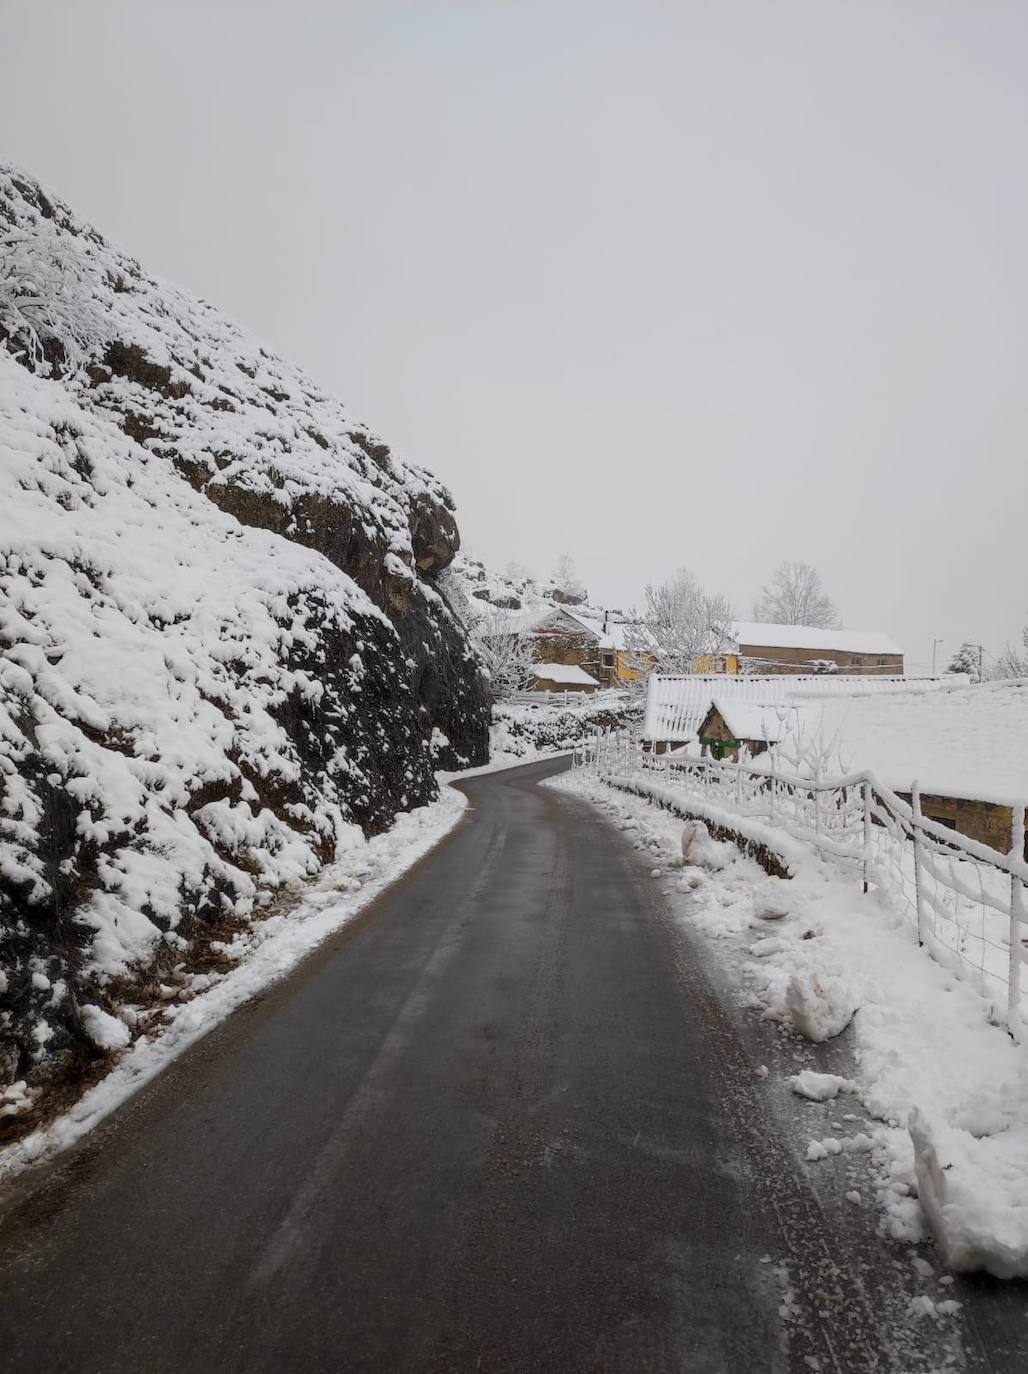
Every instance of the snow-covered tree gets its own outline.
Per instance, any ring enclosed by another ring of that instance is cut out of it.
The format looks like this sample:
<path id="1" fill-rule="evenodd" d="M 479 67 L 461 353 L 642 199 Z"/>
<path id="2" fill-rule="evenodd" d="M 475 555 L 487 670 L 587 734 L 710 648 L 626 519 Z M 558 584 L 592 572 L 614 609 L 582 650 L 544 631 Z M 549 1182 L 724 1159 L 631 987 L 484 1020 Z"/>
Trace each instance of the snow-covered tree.
<path id="1" fill-rule="evenodd" d="M 0 236 L 0 335 L 6 336 L 8 349 L 36 373 L 46 376 L 78 371 L 89 348 L 100 338 L 99 312 L 92 297 L 89 263 L 49 226 L 43 223 L 33 234 L 15 228 Z"/>
<path id="2" fill-rule="evenodd" d="M 720 653 L 734 637 L 734 611 L 727 598 L 719 594 L 711 595 L 705 592 L 689 569 L 679 568 L 663 583 L 646 586 L 642 626 L 646 633 L 649 650 L 656 658 L 659 672 L 693 673 L 698 656 Z"/>
<path id="3" fill-rule="evenodd" d="M 838 610 L 825 591 L 820 575 L 811 565 L 801 561 L 783 561 L 776 568 L 769 582 L 763 587 L 754 604 L 754 619 L 764 623 L 800 625 L 821 628 L 836 628 L 841 625 Z"/>
<path id="4" fill-rule="evenodd" d="M 988 675 L 992 679 L 1028 678 L 1028 625 L 1022 632 L 1022 653 L 1008 643 L 996 659 Z"/>
<path id="5" fill-rule="evenodd" d="M 956 652 L 946 670 L 947 672 L 954 673 L 968 674 L 975 680 L 980 680 L 980 670 L 981 662 L 979 645 L 968 642 L 964 642 Z"/>
<path id="6" fill-rule="evenodd" d="M 569 554 L 563 553 L 556 559 L 552 580 L 555 591 L 555 599 L 570 604 L 580 604 L 586 600 L 587 594 L 585 587 L 578 578 L 574 561 Z"/>
<path id="7" fill-rule="evenodd" d="M 474 648 L 489 676 L 494 696 L 501 699 L 525 688 L 534 666 L 534 641 L 530 636 L 518 633 L 511 623 L 510 618 L 501 611 L 494 611 L 474 618 L 468 628 L 469 637 Z"/>

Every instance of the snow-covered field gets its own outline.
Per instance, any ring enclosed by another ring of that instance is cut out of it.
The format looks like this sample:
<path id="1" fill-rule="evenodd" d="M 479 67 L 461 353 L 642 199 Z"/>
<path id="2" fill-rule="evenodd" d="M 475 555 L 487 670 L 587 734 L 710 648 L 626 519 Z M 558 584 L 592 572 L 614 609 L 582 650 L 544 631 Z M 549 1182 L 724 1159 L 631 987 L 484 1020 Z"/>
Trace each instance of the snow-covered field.
<path id="1" fill-rule="evenodd" d="M 983 1269 L 1000 1277 L 1028 1276 L 1028 1054 L 987 1019 L 987 1005 L 972 987 L 926 956 L 904 915 L 876 896 L 864 896 L 803 844 L 761 822 L 724 813 L 717 817 L 744 837 L 770 845 L 784 857 L 794 876 L 785 880 L 770 877 L 732 846 L 700 841 L 699 864 L 682 864 L 683 819 L 653 804 L 657 799 L 688 807 L 689 800 L 662 786 L 632 780 L 648 797 L 618 791 L 583 771 L 550 782 L 590 798 L 620 826 L 634 830 L 672 890 L 692 893 L 688 919 L 718 950 L 745 944 L 745 961 L 724 971 L 738 977 L 742 998 L 760 1014 L 815 1042 L 832 1038 L 848 1027 L 856 1064 L 853 1084 L 797 1075 L 793 1091 L 812 1100 L 839 1092 L 859 1104 L 874 1123 L 872 1130 L 847 1129 L 845 1105 L 838 1112 L 842 1131 L 811 1138 L 805 1154 L 813 1167 L 832 1169 L 866 1158 L 885 1234 L 915 1243 L 934 1233 L 946 1262 L 954 1270 Z M 943 1290 L 923 1296 L 922 1314 L 946 1316 L 949 1299 Z"/>
<path id="2" fill-rule="evenodd" d="M 390 830 L 365 841 L 354 827 L 346 850 L 335 863 L 323 869 L 314 883 L 286 895 L 277 911 L 247 928 L 221 949 L 236 966 L 223 974 L 173 975 L 162 989 L 163 1006 L 125 1005 L 116 1019 L 97 1007 L 83 1009 L 110 1050 L 121 1052 L 110 1072 L 63 1115 L 0 1152 L 0 1180 L 73 1144 L 159 1073 L 169 1063 L 262 989 L 284 976 L 325 939 L 346 924 L 434 846 L 459 822 L 467 803 L 464 795 L 444 785 L 436 802 L 398 816 Z M 14 1115 L 32 1104 L 32 1092 L 22 1080 L 0 1095 L 0 1115 Z"/>

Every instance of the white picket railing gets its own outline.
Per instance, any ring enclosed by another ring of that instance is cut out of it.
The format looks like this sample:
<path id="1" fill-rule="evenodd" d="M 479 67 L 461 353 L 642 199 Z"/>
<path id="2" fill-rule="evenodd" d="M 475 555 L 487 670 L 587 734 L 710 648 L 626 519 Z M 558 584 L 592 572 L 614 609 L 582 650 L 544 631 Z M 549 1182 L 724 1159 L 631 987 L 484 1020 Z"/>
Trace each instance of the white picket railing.
<path id="1" fill-rule="evenodd" d="M 1024 941 L 1028 933 L 1028 864 L 1024 860 L 1025 806 L 1013 807 L 1010 852 L 1003 854 L 922 816 L 917 783 L 912 785 L 910 806 L 867 771 L 833 779 L 804 778 L 763 768 L 670 752 L 659 754 L 647 751 L 629 731 L 606 731 L 575 752 L 575 766 L 588 767 L 607 780 L 644 778 L 697 798 L 722 811 L 761 820 L 813 846 L 820 854 L 861 880 L 866 893 L 871 886 L 887 894 L 916 926 L 919 942 L 960 977 L 972 978 L 981 994 L 1002 1010 L 1013 1038 L 1021 1039 L 1021 996 Z"/>

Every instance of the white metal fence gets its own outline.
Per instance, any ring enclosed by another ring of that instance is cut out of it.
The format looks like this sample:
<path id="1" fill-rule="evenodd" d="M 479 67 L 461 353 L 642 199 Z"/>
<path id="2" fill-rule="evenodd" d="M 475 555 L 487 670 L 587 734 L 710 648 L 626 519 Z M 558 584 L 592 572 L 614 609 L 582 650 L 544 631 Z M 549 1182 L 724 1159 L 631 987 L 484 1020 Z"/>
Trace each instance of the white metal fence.
<path id="1" fill-rule="evenodd" d="M 806 778 L 732 762 L 645 751 L 629 731 L 606 731 L 575 754 L 576 767 L 588 767 L 609 780 L 638 778 L 665 786 L 730 814 L 759 819 L 805 842 L 856 879 L 887 894 L 916 926 L 919 942 L 960 977 L 967 978 L 1003 1013 L 1011 1035 L 1020 1040 L 1022 970 L 1028 926 L 1028 864 L 1024 860 L 1025 806 L 1013 807 L 1009 853 L 1003 854 L 922 816 L 915 782 L 910 806 L 867 771 L 833 779 Z"/>

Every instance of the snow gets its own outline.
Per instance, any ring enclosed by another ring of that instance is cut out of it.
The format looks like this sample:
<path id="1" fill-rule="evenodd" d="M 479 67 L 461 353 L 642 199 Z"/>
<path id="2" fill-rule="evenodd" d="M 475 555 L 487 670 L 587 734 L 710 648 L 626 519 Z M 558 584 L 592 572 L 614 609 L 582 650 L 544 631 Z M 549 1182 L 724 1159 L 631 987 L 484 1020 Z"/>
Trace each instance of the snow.
<path id="1" fill-rule="evenodd" d="M 1028 1123 L 980 1137 L 917 1108 L 911 1114 L 909 1126 L 913 1143 L 919 1198 L 949 1266 L 958 1270 L 986 1269 L 999 1278 L 1025 1276 L 1028 1239 Z"/>
<path id="2" fill-rule="evenodd" d="M 827 737 L 838 736 L 840 748 L 859 770 L 869 770 L 892 789 L 909 792 L 915 778 L 923 792 L 1018 805 L 1028 800 L 1028 681 L 1015 680 L 909 696 L 891 696 L 819 703 Z"/>
<path id="3" fill-rule="evenodd" d="M 486 708 L 478 666 L 430 576 L 457 541 L 449 493 L 427 473 L 400 458 L 306 376 L 203 301 L 155 279 L 26 177 L 0 167 L 0 618 L 0 936 L 8 956 L 10 1003 L 0 1008 L 0 1084 L 25 1075 L 35 1084 L 80 1035 L 79 1004 L 117 1010 L 115 991 L 140 980 L 159 953 L 186 953 L 222 924 L 235 928 L 303 884 L 361 840 L 358 824 L 374 830 L 434 794 L 434 769 L 484 755 Z"/>
<path id="4" fill-rule="evenodd" d="M 873 655 L 900 655 L 902 651 L 889 637 L 881 633 L 755 622 L 737 622 L 732 629 L 738 645 L 765 648 L 783 648 L 826 651 Z"/>
<path id="5" fill-rule="evenodd" d="M 166 461 L 127 439 L 112 423 L 86 415 L 57 384 L 33 377 L 0 352 L 0 462 L 6 490 L 20 490 L 20 499 L 0 506 L 0 636 L 7 646 L 0 668 L 0 767 L 6 792 L 0 822 L 0 869 L 9 880 L 25 882 L 36 902 L 46 898 L 49 881 L 34 843 L 41 805 L 23 768 L 33 742 L 46 770 L 74 802 L 80 841 L 104 847 L 98 861 L 99 884 L 78 916 L 95 933 L 88 959 L 106 974 L 124 973 L 181 922 L 184 904 L 200 904 L 218 889 L 225 912 L 243 916 L 253 911 L 259 891 L 304 881 L 320 868 L 317 845 L 348 843 L 344 790 L 295 822 L 258 805 L 248 776 L 296 781 L 302 767 L 275 712 L 290 695 L 317 692 L 321 686 L 287 665 L 289 644 L 305 642 L 322 621 L 350 627 L 355 615 L 388 624 L 353 581 L 317 554 L 225 515 L 180 479 Z M 238 801 L 190 805 L 197 790 L 214 783 L 238 788 Z M 340 784 L 353 772 L 341 761 Z M 99 735 L 124 743 L 111 748 Z"/>
<path id="6" fill-rule="evenodd" d="M 836 1098 L 839 1093 L 850 1094 L 856 1092 L 857 1086 L 854 1081 L 837 1075 L 821 1073 L 809 1069 L 792 1076 L 788 1081 L 794 1093 L 812 1101 L 823 1102 Z"/>
<path id="7" fill-rule="evenodd" d="M 124 1048 L 129 1042 L 130 1038 L 129 1029 L 125 1022 L 106 1012 L 98 1006 L 88 1003 L 79 1009 L 83 1028 L 97 1047 L 104 1050 Z"/>
<path id="8" fill-rule="evenodd" d="M 947 691 L 967 684 L 966 677 L 951 675 L 935 678 L 916 678 L 853 674 L 795 675 L 791 674 L 751 675 L 668 675 L 652 673 L 647 680 L 647 701 L 643 735 L 644 739 L 686 742 L 695 738 L 696 732 L 715 696 L 722 702 L 750 702 L 765 706 L 781 702 L 829 701 L 839 698 L 894 696 L 911 692 L 920 695 L 935 691 Z"/>
<path id="9" fill-rule="evenodd" d="M 812 968 L 802 968 L 791 977 L 785 991 L 785 1004 L 792 1028 L 812 1042 L 822 1042 L 838 1036 L 849 1024 L 857 1008 L 857 998 L 854 991 L 844 978 L 830 975 Z"/>
<path id="10" fill-rule="evenodd" d="M 123 1053 L 113 1069 L 64 1115 L 0 1152 L 0 1179 L 12 1175 L 76 1142 L 140 1089 L 172 1061 L 253 996 L 288 973 L 323 940 L 348 922 L 441 840 L 460 821 L 467 803 L 462 793 L 444 785 L 436 802 L 398 816 L 391 830 L 365 841 L 357 831 L 344 857 L 324 870 L 290 908 L 253 924 L 224 948 L 237 965 L 226 974 L 203 974 L 168 990 L 174 1000 L 158 1011 L 126 1009 L 124 1021 L 95 1006 L 83 1008 L 86 1024 L 96 1044 L 109 1048 L 129 1043 L 128 1019 L 145 1030 Z M 29 1101 L 23 1083 L 13 1085 L 0 1098 L 0 1116 L 9 1105 L 16 1110 Z"/>
<path id="11" fill-rule="evenodd" d="M 711 704 L 719 713 L 735 739 L 742 741 L 765 741 L 772 743 L 779 741 L 792 729 L 796 711 L 786 703 L 770 704 L 760 704 L 721 695 L 714 697 Z"/>
<path id="12" fill-rule="evenodd" d="M 682 869 L 673 889 L 690 895 L 684 919 L 707 939 L 728 976 L 738 981 L 740 998 L 768 1020 L 801 1032 L 820 1031 L 854 1009 L 847 1033 L 857 1070 L 838 1084 L 870 1118 L 867 1129 L 810 1141 L 809 1158 L 827 1169 L 835 1158 L 868 1160 L 869 1184 L 881 1211 L 881 1229 L 894 1240 L 919 1243 L 934 1233 L 948 1264 L 955 1269 L 981 1269 L 1001 1277 L 1028 1277 L 1028 1052 L 989 1020 L 990 1002 L 921 949 L 905 915 L 874 891 L 865 896 L 806 845 L 762 822 L 733 814 L 657 784 L 627 778 L 612 786 L 581 770 L 548 783 L 589 797 L 621 827 L 631 826 L 648 859 L 670 869 L 680 849 L 683 820 L 654 802 L 732 829 L 780 854 L 793 877 L 771 878 L 739 855 L 718 870 Z M 836 1075 L 808 1075 L 808 1065 L 790 1077 L 789 1086 L 814 1102 L 836 1085 Z M 774 925 L 774 939 L 751 939 L 768 928 L 756 915 L 772 891 L 788 895 L 773 902 L 787 913 Z M 928 1315 L 950 1315 L 934 1303 Z"/>
<path id="13" fill-rule="evenodd" d="M 556 663 L 536 663 L 532 669 L 532 676 L 541 681 L 546 681 L 564 685 L 574 685 L 598 687 L 599 682 L 584 670 L 576 665 Z"/>

